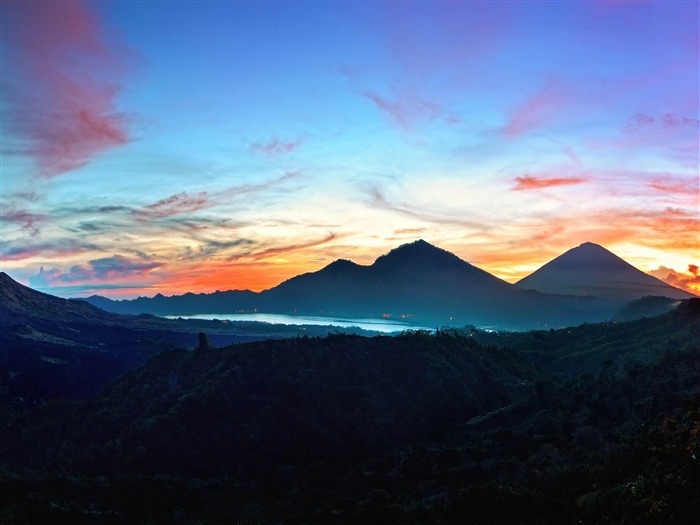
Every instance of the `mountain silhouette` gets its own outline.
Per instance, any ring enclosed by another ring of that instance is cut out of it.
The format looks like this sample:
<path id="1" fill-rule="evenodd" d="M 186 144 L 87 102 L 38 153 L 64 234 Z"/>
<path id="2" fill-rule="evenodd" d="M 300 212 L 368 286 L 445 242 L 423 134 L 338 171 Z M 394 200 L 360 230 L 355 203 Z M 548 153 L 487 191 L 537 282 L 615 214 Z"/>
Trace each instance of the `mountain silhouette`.
<path id="1" fill-rule="evenodd" d="M 576 324 L 606 320 L 625 304 L 625 300 L 618 299 L 554 295 L 528 290 L 506 282 L 423 240 L 419 240 L 398 247 L 381 256 L 371 266 L 359 265 L 347 260 L 338 260 L 319 270 L 294 277 L 270 289 L 257 293 L 249 291 L 233 291 L 198 294 L 116 301 L 95 297 L 87 298 L 89 302 L 109 310 L 124 313 L 149 313 L 161 315 L 220 314 L 240 312 L 256 312 L 355 318 L 392 318 L 429 326 L 453 326 L 476 325 L 518 330 Z"/>
<path id="2" fill-rule="evenodd" d="M 15 281 L 5 272 L 0 272 L 0 309 L 3 323 L 8 323 L 12 320 L 28 315 L 43 318 L 49 318 L 55 321 L 106 321 L 115 317 L 100 309 L 83 301 L 63 299 L 28 288 Z"/>
<path id="3" fill-rule="evenodd" d="M 600 297 L 619 298 L 630 300 L 648 296 L 661 296 L 676 299 L 686 299 L 694 296 L 641 271 L 601 246 L 590 242 L 587 242 L 560 255 L 517 283 L 521 287 L 547 293 L 568 294 L 580 296 L 592 295 Z"/>
<path id="4" fill-rule="evenodd" d="M 4 272 L 0 272 L 0 378 L 0 407 L 7 396 L 25 399 L 26 404 L 57 397 L 81 398 L 96 392 L 107 382 L 163 350 L 176 347 L 193 348 L 196 344 L 199 331 L 206 331 L 213 343 L 218 345 L 264 338 L 259 336 L 241 334 L 233 327 L 212 321 L 181 321 L 164 319 L 148 315 L 138 316 L 111 313 L 80 300 L 63 299 L 31 289 L 15 281 Z"/>

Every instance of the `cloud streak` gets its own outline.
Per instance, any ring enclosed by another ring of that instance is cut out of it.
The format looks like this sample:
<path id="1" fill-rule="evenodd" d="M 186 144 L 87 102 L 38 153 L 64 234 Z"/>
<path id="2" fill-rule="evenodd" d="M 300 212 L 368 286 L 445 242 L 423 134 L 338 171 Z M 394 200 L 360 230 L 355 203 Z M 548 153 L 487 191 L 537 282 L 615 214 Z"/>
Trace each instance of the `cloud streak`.
<path id="1" fill-rule="evenodd" d="M 516 177 L 514 181 L 515 185 L 513 189 L 516 191 L 521 191 L 538 190 L 553 187 L 581 184 L 587 182 L 588 179 L 581 177 L 556 177 L 548 178 L 525 175 L 524 176 Z"/>
<path id="2" fill-rule="evenodd" d="M 206 207 L 209 201 L 208 192 L 200 192 L 195 194 L 191 194 L 187 192 L 182 192 L 174 195 L 147 206 L 138 212 L 149 217 L 168 217 L 184 213 L 197 211 Z"/>
<path id="3" fill-rule="evenodd" d="M 442 110 L 439 105 L 422 99 L 416 96 L 402 97 L 397 97 L 393 100 L 381 96 L 376 93 L 369 91 L 364 91 L 360 94 L 373 102 L 376 108 L 388 116 L 391 122 L 404 132 L 411 132 L 418 122 L 430 122 L 440 117 Z"/>
<path id="4" fill-rule="evenodd" d="M 102 153 L 130 141 L 126 116 L 118 112 L 116 100 L 120 90 L 117 79 L 123 71 L 123 61 L 112 52 L 114 46 L 108 42 L 100 24 L 87 2 L 10 2 L 3 5 L 3 28 L 6 39 L 3 52 L 9 87 L 4 91 L 8 101 L 6 112 L 8 129 L 18 141 L 18 149 L 34 158 L 38 167 L 38 174 L 43 177 L 52 177 L 80 168 Z"/>
<path id="5" fill-rule="evenodd" d="M 147 261 L 129 258 L 119 255 L 113 255 L 112 257 L 102 258 L 91 260 L 84 264 L 73 266 L 67 271 L 56 268 L 45 269 L 42 265 L 39 273 L 29 278 L 30 285 L 40 288 L 50 288 L 58 286 L 96 283 L 115 284 L 127 279 L 147 277 L 152 270 L 163 267 L 165 263 L 152 261 Z"/>
<path id="6" fill-rule="evenodd" d="M 230 258 L 229 261 L 236 261 L 245 258 L 249 258 L 256 261 L 275 256 L 304 249 L 311 248 L 326 244 L 336 239 L 336 235 L 334 233 L 330 233 L 324 238 L 319 240 L 279 247 L 272 247 L 260 251 L 237 255 Z"/>
<path id="7" fill-rule="evenodd" d="M 20 225 L 20 230 L 23 232 L 28 232 L 31 237 L 37 236 L 40 232 L 40 225 L 48 219 L 47 214 L 39 214 L 24 210 L 18 210 L 11 207 L 9 210 L 0 214 L 0 220 L 14 223 Z"/>
<path id="8" fill-rule="evenodd" d="M 515 139 L 550 124 L 556 120 L 569 103 L 563 89 L 555 83 L 548 83 L 530 98 L 526 100 L 511 113 L 503 129 L 504 135 L 509 139 Z"/>
<path id="9" fill-rule="evenodd" d="M 262 155 L 269 158 L 281 156 L 292 152 L 299 148 L 302 144 L 302 140 L 288 141 L 284 141 L 278 138 L 273 138 L 264 142 L 259 142 L 253 143 L 250 147 L 251 152 Z"/>

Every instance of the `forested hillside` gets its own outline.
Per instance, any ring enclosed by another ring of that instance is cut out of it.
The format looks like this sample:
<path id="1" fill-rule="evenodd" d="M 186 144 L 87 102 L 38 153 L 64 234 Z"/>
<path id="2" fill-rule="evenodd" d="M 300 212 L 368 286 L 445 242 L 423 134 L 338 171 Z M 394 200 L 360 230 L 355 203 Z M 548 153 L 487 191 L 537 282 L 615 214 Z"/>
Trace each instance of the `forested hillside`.
<path id="1" fill-rule="evenodd" d="M 1 434 L 0 517 L 7 523 L 492 523 L 689 523 L 700 509 L 700 471 L 698 466 L 700 341 L 681 337 L 698 322 L 697 303 L 656 320 L 658 331 L 666 330 L 652 361 L 642 347 L 637 362 L 629 346 L 626 367 L 607 363 L 599 374 L 586 374 L 566 382 L 531 365 L 520 352 L 477 343 L 472 335 L 409 333 L 401 336 L 368 338 L 341 335 L 250 343 L 223 348 L 165 351 L 117 381 L 89 402 L 47 405 L 15 418 Z M 585 340 L 599 345 L 635 331 L 631 322 L 621 333 L 609 325 L 598 325 L 599 338 L 579 340 L 580 333 L 558 334 L 561 354 L 582 352 Z"/>

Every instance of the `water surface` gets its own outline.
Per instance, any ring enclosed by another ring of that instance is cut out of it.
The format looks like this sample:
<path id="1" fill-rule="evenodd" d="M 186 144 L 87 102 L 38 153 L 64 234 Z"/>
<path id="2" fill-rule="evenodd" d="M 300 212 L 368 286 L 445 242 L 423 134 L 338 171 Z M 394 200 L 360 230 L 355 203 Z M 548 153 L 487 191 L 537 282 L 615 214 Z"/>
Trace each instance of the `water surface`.
<path id="1" fill-rule="evenodd" d="M 366 318 L 360 319 L 353 319 L 333 317 L 276 314 L 262 313 L 221 314 L 203 314 L 168 316 L 164 316 L 173 319 L 181 318 L 190 319 L 241 321 L 253 321 L 273 324 L 296 325 L 313 325 L 346 327 L 358 327 L 362 329 L 387 333 L 398 332 L 405 330 L 433 330 L 429 328 L 391 319 Z"/>

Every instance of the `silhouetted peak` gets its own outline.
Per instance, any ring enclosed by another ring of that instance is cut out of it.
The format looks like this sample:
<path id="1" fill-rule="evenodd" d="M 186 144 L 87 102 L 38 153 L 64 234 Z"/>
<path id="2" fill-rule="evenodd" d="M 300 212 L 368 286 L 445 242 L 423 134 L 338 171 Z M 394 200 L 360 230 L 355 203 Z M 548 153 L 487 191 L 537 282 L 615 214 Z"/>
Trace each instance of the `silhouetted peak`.
<path id="1" fill-rule="evenodd" d="M 12 298 L 17 298 L 29 294 L 37 294 L 40 292 L 37 292 L 16 281 L 5 272 L 0 272 L 0 290 L 2 290 L 2 299 L 6 301 Z"/>
<path id="2" fill-rule="evenodd" d="M 401 245 L 393 249 L 388 253 L 378 258 L 372 266 L 375 268 L 396 270 L 411 267 L 418 267 L 422 269 L 442 269 L 446 267 L 464 265 L 469 265 L 455 255 L 447 251 L 437 247 L 421 239 L 413 242 Z"/>
<path id="3" fill-rule="evenodd" d="M 0 272 L 0 286 L 4 288 L 10 286 L 15 286 L 20 285 L 6 273 L 4 272 Z"/>
<path id="4" fill-rule="evenodd" d="M 528 276 L 520 280 L 517 285 L 527 289 L 534 289 L 542 292 L 579 295 L 593 295 L 634 299 L 649 295 L 662 296 L 682 299 L 692 296 L 688 292 L 675 288 L 660 280 L 643 272 L 600 245 L 590 242 L 585 242 L 550 261 Z"/>
<path id="5" fill-rule="evenodd" d="M 338 276 L 342 276 L 354 271 L 361 266 L 349 260 L 343 259 L 339 259 L 334 261 L 322 269 L 319 273 L 326 275 Z"/>

